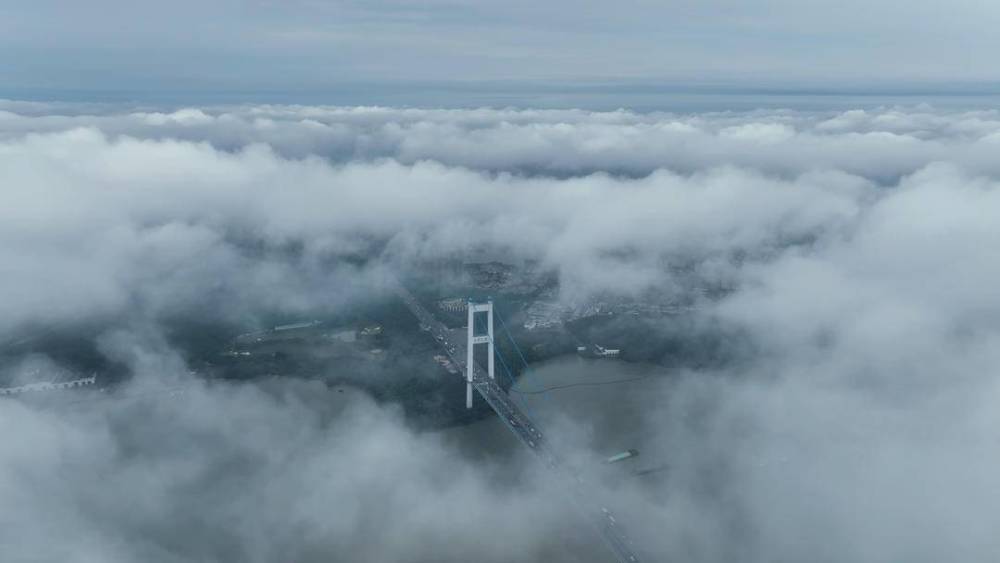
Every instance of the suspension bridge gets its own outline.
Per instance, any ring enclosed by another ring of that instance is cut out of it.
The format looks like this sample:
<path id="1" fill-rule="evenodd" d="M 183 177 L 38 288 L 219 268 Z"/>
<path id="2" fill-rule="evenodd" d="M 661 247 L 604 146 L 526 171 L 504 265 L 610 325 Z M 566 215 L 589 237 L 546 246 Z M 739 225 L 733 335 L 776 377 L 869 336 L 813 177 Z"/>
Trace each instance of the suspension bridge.
<path id="1" fill-rule="evenodd" d="M 572 504 L 595 528 L 621 563 L 635 563 L 639 561 L 630 541 L 612 512 L 605 506 L 593 501 L 582 479 L 562 463 L 546 438 L 528 415 L 496 381 L 496 359 L 500 362 L 504 374 L 513 386 L 513 374 L 508 363 L 495 345 L 494 319 L 499 320 L 502 329 L 523 367 L 527 367 L 527 362 L 491 300 L 481 303 L 467 302 L 468 323 L 465 329 L 450 329 L 429 312 L 402 284 L 395 282 L 394 289 L 410 311 L 416 316 L 423 328 L 431 334 L 454 364 L 463 367 L 466 383 L 466 406 L 471 409 L 474 389 L 495 412 L 505 426 L 555 474 Z M 485 344 L 487 348 L 487 366 L 486 371 L 474 361 L 475 344 Z M 485 322 L 479 322 L 484 313 L 486 317 Z"/>

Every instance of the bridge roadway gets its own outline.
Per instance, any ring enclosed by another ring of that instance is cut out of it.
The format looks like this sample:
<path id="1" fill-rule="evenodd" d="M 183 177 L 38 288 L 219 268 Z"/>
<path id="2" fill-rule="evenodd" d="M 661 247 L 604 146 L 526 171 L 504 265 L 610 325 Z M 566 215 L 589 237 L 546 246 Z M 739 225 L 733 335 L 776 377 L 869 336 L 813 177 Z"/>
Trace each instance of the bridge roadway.
<path id="1" fill-rule="evenodd" d="M 548 442 L 531 420 L 499 385 L 487 375 L 479 365 L 474 365 L 472 385 L 497 414 L 508 429 L 526 446 L 531 450 L 555 473 L 558 480 L 564 487 L 573 505 L 595 526 L 621 563 L 635 563 L 639 561 L 631 546 L 631 542 L 622 531 L 620 525 L 607 507 L 601 506 L 599 510 L 595 510 L 589 497 L 585 492 L 583 480 L 564 467 L 549 446 Z M 419 321 L 422 329 L 430 333 L 444 350 L 453 364 L 462 368 L 463 379 L 466 354 L 466 329 L 450 329 L 438 320 L 400 283 L 394 283 L 397 294 Z"/>

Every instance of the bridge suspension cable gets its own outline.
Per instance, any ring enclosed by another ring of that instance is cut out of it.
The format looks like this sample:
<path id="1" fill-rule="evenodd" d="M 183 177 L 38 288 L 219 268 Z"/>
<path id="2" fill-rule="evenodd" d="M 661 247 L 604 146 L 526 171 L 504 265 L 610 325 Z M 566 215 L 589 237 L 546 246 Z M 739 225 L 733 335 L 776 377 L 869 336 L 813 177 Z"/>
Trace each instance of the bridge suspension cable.
<path id="1" fill-rule="evenodd" d="M 524 372 L 526 374 L 529 366 L 525 356 L 517 344 L 498 309 L 494 308 L 495 317 L 499 320 L 502 330 L 513 347 L 522 363 Z M 545 395 L 540 393 L 526 393 L 520 390 L 514 388 L 513 378 L 509 376 L 511 380 L 511 385 L 510 392 L 523 396 L 528 394 L 535 395 L 541 395 L 543 402 L 548 398 Z M 522 397 L 522 402 L 527 408 L 527 402 Z M 496 352 L 499 353 L 499 347 Z"/>
<path id="2" fill-rule="evenodd" d="M 495 355 L 500 362 L 504 372 L 510 382 L 511 386 L 514 386 L 515 380 L 512 373 L 499 348 L 495 346 L 494 351 Z M 475 320 L 477 329 L 482 325 L 480 320 Z M 494 309 L 494 314 L 498 316 L 495 307 Z"/>
<path id="3" fill-rule="evenodd" d="M 520 358 L 525 369 L 527 370 L 528 364 L 524 355 L 513 338 L 503 319 L 503 317 L 495 307 L 494 312 L 497 318 L 500 322 L 501 327 Z"/>
<path id="4" fill-rule="evenodd" d="M 499 346 L 494 346 L 494 352 L 502 367 L 501 373 L 505 374 L 510 384 L 509 392 L 523 396 L 519 402 L 532 418 L 537 418 L 533 409 L 528 403 L 524 395 L 539 395 L 544 403 L 548 404 L 547 401 L 548 397 L 543 394 L 537 393 L 525 393 L 515 388 L 516 381 L 510 366 L 504 357 Z M 520 349 L 495 305 L 494 306 L 494 317 L 500 321 L 500 325 L 508 340 L 516 352 L 523 365 L 523 369 L 522 376 L 526 374 L 529 366 L 524 355 Z M 476 320 L 476 326 L 478 330 L 481 326 L 481 323 L 486 321 Z"/>

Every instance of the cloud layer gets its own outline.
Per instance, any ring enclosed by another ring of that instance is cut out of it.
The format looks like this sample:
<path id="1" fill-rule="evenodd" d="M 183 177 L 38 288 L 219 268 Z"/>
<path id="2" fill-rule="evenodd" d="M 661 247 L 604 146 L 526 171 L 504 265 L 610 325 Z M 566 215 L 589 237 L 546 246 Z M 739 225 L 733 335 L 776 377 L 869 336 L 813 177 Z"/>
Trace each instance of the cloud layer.
<path id="1" fill-rule="evenodd" d="M 670 301 L 698 295 L 693 286 L 725 286 L 723 297 L 695 297 L 694 324 L 744 335 L 740 359 L 709 370 L 679 365 L 644 414 L 644 431 L 671 461 L 670 478 L 616 490 L 639 525 L 636 534 L 664 559 L 772 561 L 989 561 L 998 549 L 990 523 L 1000 507 L 996 443 L 1000 314 L 995 288 L 1000 286 L 1000 116 L 996 111 L 945 112 L 925 107 L 838 112 L 660 113 L 253 106 L 159 111 L 3 102 L 0 121 L 0 336 L 13 342 L 26 328 L 100 323 L 105 350 L 148 378 L 180 376 L 184 362 L 158 339 L 126 339 L 122 326 L 154 335 L 167 316 L 190 313 L 247 324 L 261 315 L 331 309 L 359 299 L 377 299 L 380 276 L 433 260 L 484 251 L 534 261 L 557 275 L 565 301 L 610 295 Z M 1 414 L 5 427 L 26 429 L 0 457 L 0 506 L 45 506 L 22 515 L 0 508 L 0 545 L 15 545 L 25 560 L 61 560 L 70 552 L 95 561 L 324 560 L 351 552 L 351 560 L 526 560 L 553 557 L 553 537 L 577 541 L 520 457 L 487 463 L 466 459 L 450 443 L 406 428 L 396 414 L 361 397 L 335 409 L 288 382 L 273 389 L 195 385 L 188 399 L 140 409 L 128 403 L 62 412 L 8 402 Z M 528 475 L 498 492 L 490 479 L 491 463 L 505 463 Z M 499 535 L 451 532 L 480 520 L 501 528 Z M 526 511 L 538 517 L 530 526 L 517 518 Z M 231 481 L 217 476 L 239 466 Z"/>

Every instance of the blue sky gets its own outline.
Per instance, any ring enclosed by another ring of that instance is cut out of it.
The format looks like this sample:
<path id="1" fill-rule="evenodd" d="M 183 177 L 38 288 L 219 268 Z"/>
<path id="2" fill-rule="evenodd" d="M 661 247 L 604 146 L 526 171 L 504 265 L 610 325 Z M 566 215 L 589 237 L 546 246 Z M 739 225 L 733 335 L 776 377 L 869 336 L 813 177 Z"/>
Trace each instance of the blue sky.
<path id="1" fill-rule="evenodd" d="M 544 105 L 572 104 L 573 98 L 612 103 L 616 95 L 641 103 L 643 93 L 768 90 L 898 94 L 921 91 L 960 93 L 993 91 L 1000 77 L 1000 34 L 1000 4 L 979 0 L 889 2 L 883 0 L 830 2 L 774 0 L 700 2 L 693 0 L 482 2 L 463 0 L 388 1 L 238 0 L 153 2 L 117 0 L 33 0 L 0 2 L 0 95 L 7 97 L 120 97 L 155 100 L 280 99 L 342 103 L 453 103 L 457 105 L 536 99 Z"/>

